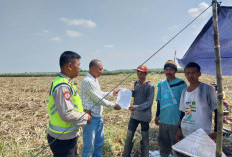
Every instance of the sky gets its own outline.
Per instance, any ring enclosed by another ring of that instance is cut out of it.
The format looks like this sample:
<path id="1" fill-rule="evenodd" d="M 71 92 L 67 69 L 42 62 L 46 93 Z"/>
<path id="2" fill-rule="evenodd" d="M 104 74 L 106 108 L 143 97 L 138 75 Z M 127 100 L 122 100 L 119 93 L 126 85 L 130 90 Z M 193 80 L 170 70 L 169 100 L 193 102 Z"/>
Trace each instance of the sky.
<path id="1" fill-rule="evenodd" d="M 102 61 L 105 70 L 134 69 L 146 60 L 166 43 L 191 21 L 211 4 L 212 0 L 162 0 L 160 1 L 154 0 L 57 0 L 0 0 L 0 73 L 51 72 L 59 72 L 59 57 L 65 51 L 74 51 L 81 55 L 81 69 L 88 70 L 89 62 L 93 59 L 98 59 Z M 170 59 L 174 60 L 174 53 L 176 50 L 177 58 L 182 58 L 204 25 L 212 15 L 212 6 L 207 11 L 165 47 L 144 64 L 151 68 L 162 68 L 166 61 Z M 222 6 L 232 6 L 232 0 L 222 0 Z"/>

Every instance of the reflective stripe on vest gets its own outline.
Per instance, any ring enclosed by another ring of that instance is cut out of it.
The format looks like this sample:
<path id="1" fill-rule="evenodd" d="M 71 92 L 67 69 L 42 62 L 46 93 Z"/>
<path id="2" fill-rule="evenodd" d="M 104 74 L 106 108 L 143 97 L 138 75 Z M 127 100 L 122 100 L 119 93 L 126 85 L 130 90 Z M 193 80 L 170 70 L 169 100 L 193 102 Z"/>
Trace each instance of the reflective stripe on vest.
<path id="1" fill-rule="evenodd" d="M 71 132 L 79 128 L 79 127 L 70 123 L 63 121 L 60 117 L 58 113 L 58 110 L 54 101 L 53 94 L 54 90 L 59 86 L 64 84 L 69 86 L 71 90 L 72 96 L 72 101 L 74 105 L 73 109 L 74 109 L 79 112 L 83 112 L 83 108 L 81 102 L 81 100 L 78 94 L 76 88 L 77 90 L 76 84 L 73 84 L 69 83 L 67 79 L 60 76 L 58 76 L 53 82 L 51 88 L 49 96 L 49 102 L 48 106 L 49 120 L 50 118 L 49 127 L 48 125 L 49 130 L 55 133 L 60 133 L 66 134 Z"/>
<path id="2" fill-rule="evenodd" d="M 79 126 L 69 127 L 60 127 L 53 125 L 49 122 L 49 127 L 53 130 L 61 132 L 65 132 L 69 131 L 69 132 L 77 129 L 78 127 Z"/>
<path id="3" fill-rule="evenodd" d="M 51 112 L 51 115 L 55 115 L 53 114 L 57 113 L 55 112 L 59 110 L 57 108 L 55 109 Z"/>
<path id="4" fill-rule="evenodd" d="M 56 107 L 55 104 L 50 108 L 50 111 L 51 111 L 51 115 L 55 114 L 57 110 L 58 111 L 58 109 L 57 108 L 55 108 Z M 78 109 L 78 106 L 74 104 L 74 107 Z M 54 108 L 55 108 L 55 109 Z M 54 110 L 53 109 L 54 109 Z"/>

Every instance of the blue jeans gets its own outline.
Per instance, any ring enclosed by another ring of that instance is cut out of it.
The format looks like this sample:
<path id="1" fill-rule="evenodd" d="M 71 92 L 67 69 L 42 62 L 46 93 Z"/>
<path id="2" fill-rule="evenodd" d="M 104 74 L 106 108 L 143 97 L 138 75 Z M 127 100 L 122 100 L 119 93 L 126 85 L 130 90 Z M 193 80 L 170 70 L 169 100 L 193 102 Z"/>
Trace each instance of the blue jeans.
<path id="1" fill-rule="evenodd" d="M 102 157 L 102 147 L 104 143 L 104 123 L 102 117 L 92 117 L 91 122 L 91 124 L 87 124 L 84 128 L 83 126 L 83 144 L 82 157 Z"/>

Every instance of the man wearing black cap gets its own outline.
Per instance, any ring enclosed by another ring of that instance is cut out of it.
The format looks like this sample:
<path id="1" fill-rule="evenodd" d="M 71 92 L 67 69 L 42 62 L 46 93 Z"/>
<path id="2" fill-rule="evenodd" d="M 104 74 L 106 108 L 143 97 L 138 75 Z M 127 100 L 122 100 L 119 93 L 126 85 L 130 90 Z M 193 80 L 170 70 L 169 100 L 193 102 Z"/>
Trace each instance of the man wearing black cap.
<path id="1" fill-rule="evenodd" d="M 180 119 L 180 114 L 179 107 L 180 99 L 182 91 L 185 87 L 187 87 L 186 83 L 182 80 L 178 78 L 174 77 L 177 71 L 177 66 L 175 62 L 170 60 L 169 60 L 165 63 L 164 68 L 164 72 L 166 76 L 166 79 L 161 81 L 157 85 L 158 89 L 157 98 L 157 109 L 155 121 L 155 125 L 159 125 L 158 144 L 159 143 L 161 157 L 168 157 L 171 152 L 171 146 L 175 144 L 177 142 L 176 138 L 176 134 L 178 130 L 178 123 Z"/>

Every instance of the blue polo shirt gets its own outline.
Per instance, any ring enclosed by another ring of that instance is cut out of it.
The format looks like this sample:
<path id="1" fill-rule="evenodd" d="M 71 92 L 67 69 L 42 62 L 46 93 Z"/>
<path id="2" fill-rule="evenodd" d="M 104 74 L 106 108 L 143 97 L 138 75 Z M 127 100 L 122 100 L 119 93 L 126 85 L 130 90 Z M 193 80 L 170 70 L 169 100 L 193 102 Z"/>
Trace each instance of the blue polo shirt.
<path id="1" fill-rule="evenodd" d="M 186 83 L 181 79 L 177 78 L 176 79 L 169 82 L 170 81 L 167 81 L 173 93 L 173 94 L 177 101 L 177 104 L 174 104 L 172 100 L 171 101 L 172 97 L 171 95 L 168 87 L 166 83 L 166 80 L 164 80 L 158 83 L 157 86 L 158 88 L 157 99 L 160 103 L 160 111 L 159 122 L 162 123 L 166 124 L 177 125 L 180 118 L 180 113 L 179 106 L 181 94 L 183 89 L 187 87 Z"/>

